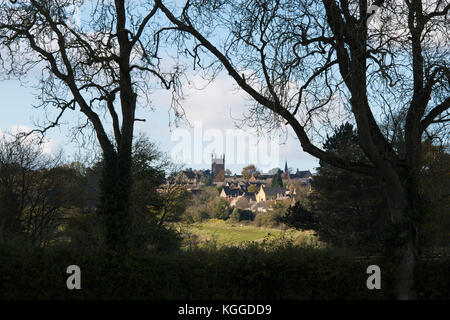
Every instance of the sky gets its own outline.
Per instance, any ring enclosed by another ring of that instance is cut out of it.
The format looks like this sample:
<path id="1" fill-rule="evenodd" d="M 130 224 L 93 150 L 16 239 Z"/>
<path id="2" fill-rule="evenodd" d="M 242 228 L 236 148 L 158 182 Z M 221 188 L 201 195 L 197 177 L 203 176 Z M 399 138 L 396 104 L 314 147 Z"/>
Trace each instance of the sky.
<path id="1" fill-rule="evenodd" d="M 162 89 L 154 91 L 151 95 L 152 107 L 141 105 L 137 111 L 136 118 L 145 119 L 145 122 L 136 122 L 135 132 L 136 136 L 143 133 L 158 145 L 160 150 L 168 154 L 174 162 L 180 163 L 186 168 L 211 169 L 211 154 L 225 155 L 225 167 L 235 173 L 240 173 L 243 167 L 252 163 L 262 172 L 267 172 L 273 168 L 284 168 L 286 160 L 292 170 L 313 170 L 319 165 L 318 160 L 302 151 L 299 141 L 295 138 L 292 130 L 280 137 L 276 135 L 258 137 L 252 129 L 247 127 L 242 130 L 235 129 L 237 122 L 233 119 L 241 119 L 248 106 L 248 101 L 242 92 L 237 91 L 230 76 L 219 74 L 215 81 L 205 87 L 204 81 L 198 76 L 187 75 L 192 85 L 185 85 L 183 89 L 185 97 L 182 103 L 187 119 L 179 123 L 179 128 L 170 123 L 173 118 L 169 113 L 171 98 L 170 93 Z M 32 107 L 39 104 L 37 93 L 29 84 L 37 83 L 40 72 L 36 67 L 26 78 L 29 83 L 24 85 L 14 80 L 0 80 L 0 133 L 26 131 L 36 128 L 36 123 L 44 123 L 48 116 L 43 110 Z M 75 141 L 71 130 L 83 117 L 78 109 L 74 111 L 69 110 L 62 119 L 62 125 L 47 132 L 43 151 L 52 154 L 63 150 L 67 161 L 76 160 L 78 154 L 92 154 L 92 146 L 85 150 Z M 108 127 L 107 132 L 113 132 Z"/>
<path id="2" fill-rule="evenodd" d="M 152 95 L 152 110 L 146 106 L 141 106 L 137 111 L 136 117 L 147 121 L 136 123 L 136 135 L 143 133 L 153 141 L 177 163 L 183 164 L 185 168 L 206 169 L 211 168 L 211 153 L 220 156 L 225 155 L 225 167 L 235 173 L 240 173 L 243 167 L 251 163 L 256 165 L 263 173 L 275 167 L 284 168 L 285 160 L 293 170 L 314 170 L 318 165 L 318 161 L 301 150 L 300 144 L 291 131 L 286 140 L 284 134 L 279 140 L 275 134 L 270 140 L 268 134 L 258 140 L 256 134 L 250 128 L 236 129 L 237 119 L 242 118 L 248 103 L 243 94 L 235 89 L 231 78 L 220 75 L 215 81 L 202 89 L 197 89 L 203 86 L 201 79 L 194 76 L 191 80 L 195 87 L 186 85 L 184 89 L 185 97 L 182 103 L 187 119 L 176 126 L 171 123 L 169 113 L 171 95 L 164 90 L 156 90 Z M 27 131 L 36 128 L 36 123 L 41 123 L 46 120 L 46 113 L 41 109 L 35 108 L 39 103 L 34 89 L 15 80 L 0 81 L 1 98 L 0 103 L 0 131 L 5 132 Z M 78 142 L 72 140 L 71 127 L 78 122 L 81 113 L 76 109 L 66 115 L 61 126 L 47 132 L 44 151 L 48 153 L 56 153 L 62 148 L 67 160 L 74 159 L 77 154 L 90 151 L 81 149 Z"/>

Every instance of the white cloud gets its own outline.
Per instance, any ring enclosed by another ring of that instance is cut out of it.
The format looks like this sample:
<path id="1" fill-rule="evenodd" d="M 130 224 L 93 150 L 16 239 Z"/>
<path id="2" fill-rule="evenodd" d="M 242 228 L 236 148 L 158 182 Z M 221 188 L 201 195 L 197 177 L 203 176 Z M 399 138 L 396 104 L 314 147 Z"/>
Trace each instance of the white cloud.
<path id="1" fill-rule="evenodd" d="M 41 147 L 43 153 L 52 156 L 56 156 L 62 149 L 62 144 L 59 140 L 50 138 L 44 138 Z M 25 125 L 18 124 L 20 125 L 14 125 L 9 128 L 5 130 L 0 129 L 0 138 L 6 137 L 4 139 L 11 140 L 15 136 L 22 133 L 30 133 L 33 129 Z M 27 140 L 32 142 L 33 138 L 38 138 L 38 133 L 33 133 Z"/>
<path id="2" fill-rule="evenodd" d="M 287 140 L 272 135 L 271 141 L 268 134 L 257 139 L 256 132 L 253 128 L 235 129 L 236 119 L 241 119 L 248 110 L 249 101 L 242 89 L 237 91 L 232 78 L 220 74 L 215 81 L 206 86 L 206 82 L 199 76 L 193 77 L 191 81 L 195 86 L 191 85 L 185 90 L 186 96 L 183 105 L 188 120 L 192 127 L 187 126 L 183 128 L 177 129 L 172 132 L 172 156 L 178 160 L 182 157 L 186 165 L 201 168 L 210 167 L 210 153 L 220 154 L 225 153 L 227 159 L 226 163 L 228 168 L 235 172 L 239 172 L 247 163 L 253 163 L 263 171 L 267 171 L 274 167 L 284 166 L 284 161 L 287 160 L 290 167 L 299 168 L 300 170 L 311 169 L 318 165 L 318 161 L 303 151 L 299 142 L 291 130 Z"/>
<path id="3" fill-rule="evenodd" d="M 220 76 L 210 84 L 206 86 L 206 82 L 199 76 L 195 76 L 190 82 L 196 86 L 191 85 L 185 91 L 187 97 L 183 104 L 187 115 L 188 121 L 192 123 L 195 121 L 202 121 L 208 128 L 227 129 L 234 127 L 234 121 L 230 116 L 230 112 L 233 117 L 241 116 L 245 108 L 245 102 L 244 93 L 240 90 L 236 90 L 232 79 L 228 77 Z"/>

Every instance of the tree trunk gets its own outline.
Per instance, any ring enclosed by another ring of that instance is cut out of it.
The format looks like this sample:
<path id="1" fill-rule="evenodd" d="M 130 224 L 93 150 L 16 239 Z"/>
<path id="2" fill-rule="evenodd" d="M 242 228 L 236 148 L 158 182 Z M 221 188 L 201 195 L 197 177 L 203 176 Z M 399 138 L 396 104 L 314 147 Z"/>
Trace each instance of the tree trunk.
<path id="1" fill-rule="evenodd" d="M 108 247 L 116 251 L 121 251 L 126 250 L 131 221 L 130 211 L 131 181 L 131 156 L 123 152 L 109 154 L 104 154 L 104 164 L 101 185 L 100 212 L 104 223 L 104 241 Z"/>
<path id="2" fill-rule="evenodd" d="M 395 292 L 396 298 L 400 300 L 413 300 L 417 299 L 415 284 L 416 285 L 416 273 L 417 250 L 413 240 L 409 240 L 408 242 L 399 248 L 397 255 L 398 263 L 398 267 L 396 271 L 396 275 Z"/>
<path id="3" fill-rule="evenodd" d="M 411 195 L 412 190 L 400 184 L 399 180 L 397 184 L 386 185 L 388 203 L 391 214 L 391 222 L 393 226 L 394 233 L 393 242 L 393 261 L 396 267 L 395 274 L 394 293 L 396 298 L 400 300 L 412 300 L 417 299 L 416 290 L 416 265 L 418 253 L 417 232 L 417 222 L 415 218 L 415 205 L 417 197 Z"/>

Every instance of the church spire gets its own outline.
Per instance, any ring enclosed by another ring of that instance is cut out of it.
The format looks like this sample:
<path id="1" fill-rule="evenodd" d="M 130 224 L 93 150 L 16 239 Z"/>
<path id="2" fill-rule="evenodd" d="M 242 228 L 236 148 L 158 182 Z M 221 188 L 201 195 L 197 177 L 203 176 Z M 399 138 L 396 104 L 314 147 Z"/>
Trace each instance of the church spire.
<path id="1" fill-rule="evenodd" d="M 285 163 L 285 168 L 284 172 L 286 176 L 287 179 L 290 180 L 290 175 L 287 163 L 287 159 Z"/>

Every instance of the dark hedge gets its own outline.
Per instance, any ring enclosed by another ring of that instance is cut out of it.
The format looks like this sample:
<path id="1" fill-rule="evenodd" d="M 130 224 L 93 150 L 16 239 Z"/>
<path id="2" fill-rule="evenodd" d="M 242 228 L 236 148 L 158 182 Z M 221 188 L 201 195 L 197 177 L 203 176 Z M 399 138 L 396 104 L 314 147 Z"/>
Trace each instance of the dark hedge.
<path id="1" fill-rule="evenodd" d="M 121 255 L 96 249 L 83 251 L 63 246 L 41 249 L 13 246 L 0 246 L 0 299 L 147 299 L 154 300 L 175 299 L 179 300 L 190 299 L 381 299 L 393 298 L 390 289 L 392 282 L 392 266 L 386 261 L 374 259 L 356 259 L 344 254 L 338 254 L 330 250 L 311 248 L 301 248 L 289 245 L 268 247 L 262 245 L 252 244 L 247 246 L 223 248 L 196 248 L 189 250 L 180 250 L 167 253 L 148 251 L 133 252 L 126 255 Z M 421 261 L 418 266 L 418 298 L 423 299 L 449 299 L 450 277 L 450 260 Z M 366 286 L 366 267 L 372 264 L 380 265 L 382 272 L 382 290 L 368 290 Z M 66 270 L 68 266 L 74 264 L 81 267 L 81 290 L 68 290 L 66 286 L 67 277 Z"/>

